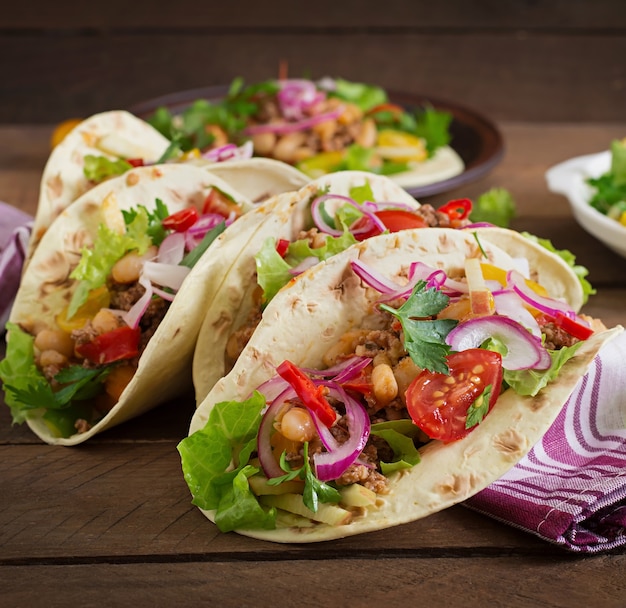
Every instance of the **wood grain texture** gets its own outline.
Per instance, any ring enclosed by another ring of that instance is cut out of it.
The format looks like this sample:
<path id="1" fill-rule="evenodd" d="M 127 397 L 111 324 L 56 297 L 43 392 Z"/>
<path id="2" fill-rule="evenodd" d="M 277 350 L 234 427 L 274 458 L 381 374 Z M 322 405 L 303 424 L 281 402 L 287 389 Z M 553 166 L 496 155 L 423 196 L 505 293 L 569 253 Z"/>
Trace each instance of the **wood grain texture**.
<path id="1" fill-rule="evenodd" d="M 622 59 L 626 52 L 626 5 L 619 0 L 583 1 L 550 0 L 546 2 L 482 0 L 470 3 L 457 0 L 441 3 L 395 0 L 388 2 L 318 2 L 306 5 L 280 0 L 272 3 L 240 2 L 201 4 L 187 0 L 178 3 L 114 2 L 98 5 L 71 0 L 59 3 L 36 1 L 11 4 L 3 10 L 0 26 L 0 73 L 4 74 L 0 102 L 0 123 L 50 122 L 128 106 L 153 97 L 187 89 L 230 82 L 239 75 L 253 82 L 276 76 L 280 60 L 289 62 L 291 76 L 332 76 L 377 83 L 389 89 L 440 97 L 471 105 L 499 120 L 588 120 L 603 121 L 620 120 L 626 97 L 626 75 Z"/>
<path id="2" fill-rule="evenodd" d="M 538 556 L 532 560 L 513 556 L 506 559 L 471 557 L 460 558 L 392 557 L 347 559 L 339 550 L 333 559 L 297 559 L 213 561 L 209 563 L 193 561 L 182 564 L 122 564 L 84 565 L 71 567 L 72 581 L 85 581 L 76 586 L 63 575 L 67 570 L 60 566 L 14 566 L 0 569 L 0 581 L 5 605 L 54 608 L 79 602 L 85 608 L 100 607 L 105 597 L 107 606 L 173 606 L 192 603 L 223 608 L 308 607 L 335 606 L 368 607 L 381 604 L 390 608 L 403 608 L 415 602 L 433 607 L 486 606 L 513 608 L 535 608 L 540 605 L 561 608 L 592 606 L 604 608 L 622 608 L 625 588 L 622 574 L 626 564 L 626 556 L 616 556 L 610 561 L 615 568 L 606 568 L 606 558 L 578 560 Z M 45 589 L 45 594 L 35 595 L 30 589 L 35 586 Z M 589 604 L 589 587 L 594 589 L 593 604 Z"/>

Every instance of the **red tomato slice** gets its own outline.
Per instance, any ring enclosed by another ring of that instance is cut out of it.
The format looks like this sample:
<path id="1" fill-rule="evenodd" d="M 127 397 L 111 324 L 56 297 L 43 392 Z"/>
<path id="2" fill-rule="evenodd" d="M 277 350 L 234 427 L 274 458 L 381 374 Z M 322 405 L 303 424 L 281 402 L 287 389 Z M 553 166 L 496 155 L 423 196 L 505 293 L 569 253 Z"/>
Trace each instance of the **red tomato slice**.
<path id="1" fill-rule="evenodd" d="M 465 428 L 468 409 L 484 391 L 488 384 L 492 386 L 488 410 L 492 409 L 500 393 L 502 378 L 501 354 L 483 349 L 470 349 L 448 355 L 447 360 L 451 375 L 423 370 L 411 384 L 406 392 L 407 409 L 414 423 L 431 438 L 449 442 L 460 439 L 473 430 Z"/>
<path id="2" fill-rule="evenodd" d="M 76 346 L 75 350 L 78 355 L 96 364 L 105 364 L 120 360 L 134 358 L 139 354 L 138 348 L 140 336 L 140 330 L 126 326 L 96 336 L 92 341 Z"/>
<path id="3" fill-rule="evenodd" d="M 228 218 L 233 212 L 237 219 L 242 213 L 241 207 L 234 201 L 218 190 L 217 188 L 213 187 L 207 196 L 204 202 L 202 212 L 203 214 L 214 213 L 221 215 L 225 218 Z"/>
<path id="4" fill-rule="evenodd" d="M 406 210 L 394 209 L 387 209 L 376 212 L 375 214 L 390 232 L 398 232 L 402 230 L 414 228 L 423 228 L 428 227 L 426 220 L 418 215 Z M 364 240 L 381 233 L 376 227 L 365 233 L 357 235 L 357 240 Z M 356 221 L 353 228 L 357 228 L 363 225 L 368 219 L 364 217 Z"/>
<path id="5" fill-rule="evenodd" d="M 199 217 L 197 210 L 193 207 L 188 207 L 177 212 L 169 216 L 162 220 L 162 226 L 167 229 L 173 230 L 177 232 L 184 232 L 193 226 L 197 221 Z"/>

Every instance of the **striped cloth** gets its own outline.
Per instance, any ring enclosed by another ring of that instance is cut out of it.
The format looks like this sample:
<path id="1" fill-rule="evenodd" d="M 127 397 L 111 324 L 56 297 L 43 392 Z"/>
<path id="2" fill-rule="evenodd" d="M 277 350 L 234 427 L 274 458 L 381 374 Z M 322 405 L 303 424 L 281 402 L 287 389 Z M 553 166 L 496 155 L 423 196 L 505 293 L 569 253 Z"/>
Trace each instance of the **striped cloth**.
<path id="1" fill-rule="evenodd" d="M 8 319 L 13 302 L 19 286 L 22 268 L 32 227 L 32 218 L 18 209 L 0 201 L 0 333 L 4 333 L 5 325 Z"/>
<path id="2" fill-rule="evenodd" d="M 571 551 L 593 553 L 609 550 L 626 544 L 626 375 L 623 370 L 626 357 L 626 334 L 622 333 L 603 348 L 584 377 L 580 381 L 556 420 L 544 437 L 521 462 L 496 482 L 463 504 L 473 509 L 520 528 Z"/>
<path id="3" fill-rule="evenodd" d="M 587 374 L 582 378 L 555 422 L 543 438 L 520 463 L 495 483 L 464 503 L 468 507 L 529 532 L 572 551 L 592 553 L 611 549 L 626 544 L 626 376 L 623 372 L 623 363 L 626 359 L 626 332 L 604 347 Z M 3 329 L 19 284 L 21 269 L 32 224 L 28 215 L 0 202 L 0 319 Z"/>

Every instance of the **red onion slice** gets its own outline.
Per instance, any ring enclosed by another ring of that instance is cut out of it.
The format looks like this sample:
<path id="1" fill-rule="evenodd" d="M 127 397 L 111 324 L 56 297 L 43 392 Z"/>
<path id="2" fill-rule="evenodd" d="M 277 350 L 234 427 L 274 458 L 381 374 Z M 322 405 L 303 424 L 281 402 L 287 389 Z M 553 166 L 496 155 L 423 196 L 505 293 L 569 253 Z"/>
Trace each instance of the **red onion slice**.
<path id="1" fill-rule="evenodd" d="M 180 288 L 184 280 L 188 275 L 191 269 L 188 267 L 175 264 L 164 264 L 156 262 L 144 262 L 142 273 L 144 277 L 160 286 L 168 287 L 176 291 Z"/>
<path id="2" fill-rule="evenodd" d="M 492 295 L 494 299 L 495 309 L 498 315 L 504 316 L 512 319 L 518 322 L 531 332 L 536 337 L 541 338 L 541 330 L 534 316 L 525 307 L 523 301 L 516 292 L 509 290 L 502 290 L 498 291 L 492 291 Z"/>
<path id="3" fill-rule="evenodd" d="M 289 273 L 294 276 L 297 276 L 318 263 L 320 261 L 317 257 L 313 256 L 309 256 L 303 260 L 297 265 L 289 270 Z"/>
<path id="4" fill-rule="evenodd" d="M 569 316 L 575 315 L 574 311 L 565 303 L 548 297 L 543 297 L 528 287 L 522 274 L 514 270 L 510 270 L 507 274 L 507 284 L 526 302 L 538 310 L 554 317 L 559 310 Z"/>
<path id="5" fill-rule="evenodd" d="M 357 460 L 365 446 L 369 437 L 371 427 L 369 418 L 363 406 L 349 395 L 338 385 L 330 389 L 331 396 L 343 402 L 346 409 L 345 416 L 348 422 L 349 438 L 332 451 L 317 453 L 313 456 L 314 465 L 317 478 L 322 481 L 330 481 L 338 478 Z"/>
<path id="6" fill-rule="evenodd" d="M 178 232 L 174 232 L 165 237 L 165 238 L 160 245 L 157 258 L 158 262 L 166 264 L 179 264 L 182 259 L 183 259 L 185 251 L 185 237 L 184 233 Z"/>
<path id="7" fill-rule="evenodd" d="M 337 119 L 343 112 L 343 107 L 341 106 L 334 111 L 316 115 L 296 122 L 289 122 L 271 123 L 248 126 L 244 131 L 244 134 L 249 135 L 268 133 L 274 133 L 280 135 L 308 129 L 322 122 Z"/>
<path id="8" fill-rule="evenodd" d="M 271 444 L 271 436 L 274 429 L 276 418 L 284 406 L 287 399 L 296 397 L 295 391 L 289 387 L 277 396 L 269 406 L 265 412 L 261 421 L 257 437 L 257 452 L 261 466 L 267 478 L 279 477 L 285 474 L 274 456 L 273 450 Z"/>
<path id="9" fill-rule="evenodd" d="M 383 294 L 395 293 L 405 289 L 389 279 L 388 279 L 379 272 L 369 267 L 360 260 L 352 260 L 350 263 L 353 270 L 358 277 L 367 285 Z"/>
<path id="10" fill-rule="evenodd" d="M 148 278 L 143 275 L 139 277 L 138 283 L 144 287 L 145 291 L 143 295 L 139 299 L 127 312 L 123 314 L 123 319 L 128 326 L 134 329 L 138 327 L 139 323 L 149 304 L 153 294 L 153 288 Z"/>
<path id="11" fill-rule="evenodd" d="M 481 316 L 458 324 L 447 336 L 446 342 L 455 352 L 480 347 L 483 342 L 489 338 L 497 338 L 507 347 L 507 353 L 502 356 L 502 367 L 509 370 L 536 369 L 548 369 L 551 364 L 551 357 L 541 343 L 540 338 L 534 336 L 519 323 L 509 318 L 497 315 Z"/>

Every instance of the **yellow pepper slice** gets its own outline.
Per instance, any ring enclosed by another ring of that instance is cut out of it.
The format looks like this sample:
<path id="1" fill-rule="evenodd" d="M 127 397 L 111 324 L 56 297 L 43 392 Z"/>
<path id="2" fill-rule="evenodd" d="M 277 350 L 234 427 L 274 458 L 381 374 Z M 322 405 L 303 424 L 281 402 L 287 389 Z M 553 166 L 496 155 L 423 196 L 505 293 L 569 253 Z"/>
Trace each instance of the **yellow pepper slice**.
<path id="1" fill-rule="evenodd" d="M 103 308 L 108 308 L 110 304 L 110 294 L 106 287 L 102 286 L 90 292 L 87 300 L 83 305 L 79 307 L 76 313 L 70 320 L 66 319 L 69 306 L 56 316 L 56 322 L 60 329 L 68 333 L 74 330 L 83 328 L 86 322 L 91 319 Z"/>
<path id="2" fill-rule="evenodd" d="M 427 151 L 423 139 L 405 132 L 391 129 L 384 129 L 378 132 L 377 143 L 377 151 L 382 157 L 395 162 L 409 162 L 413 161 L 418 162 L 424 161 L 427 157 Z"/>

